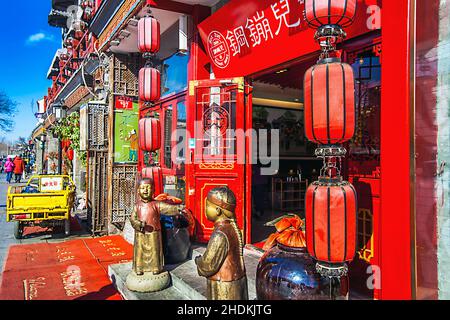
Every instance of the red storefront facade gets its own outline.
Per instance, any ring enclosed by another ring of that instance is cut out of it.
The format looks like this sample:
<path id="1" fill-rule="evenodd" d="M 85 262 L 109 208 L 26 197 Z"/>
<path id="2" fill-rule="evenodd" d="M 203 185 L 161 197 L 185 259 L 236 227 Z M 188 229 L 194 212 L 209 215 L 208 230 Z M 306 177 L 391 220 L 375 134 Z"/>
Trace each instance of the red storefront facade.
<path id="1" fill-rule="evenodd" d="M 321 49 L 314 40 L 314 32 L 305 25 L 300 1 L 274 0 L 223 1 L 221 9 L 216 7 L 218 1 L 188 1 L 148 0 L 140 2 L 140 13 L 145 10 L 143 2 L 152 9 L 155 18 L 162 21 L 172 15 L 189 17 L 188 45 L 185 60 L 186 86 L 164 95 L 160 101 L 150 106 L 141 105 L 140 117 L 158 117 L 162 125 L 162 147 L 156 156 L 140 152 L 138 169 L 159 163 L 168 185 L 177 185 L 178 194 L 193 213 L 197 222 L 196 240 L 206 243 L 213 228 L 204 215 L 204 199 L 209 190 L 219 185 L 228 185 L 237 196 L 238 225 L 244 231 L 246 244 L 257 244 L 264 240 L 265 230 L 257 209 L 275 201 L 282 202 L 275 190 L 284 183 L 274 178 L 266 179 L 254 174 L 256 165 L 251 161 L 255 141 L 253 136 L 244 136 L 242 144 L 232 140 L 227 146 L 213 146 L 205 143 L 205 121 L 211 113 L 210 106 L 216 103 L 221 106 L 220 118 L 225 129 L 246 130 L 269 127 L 281 129 L 282 152 L 278 174 L 284 178 L 289 175 L 287 168 L 297 168 L 297 163 L 301 163 L 306 186 L 313 178 L 312 172 L 321 166 L 313 158 L 313 149 L 301 139 L 296 140 L 295 135 L 301 134 L 302 84 L 305 71 L 317 61 Z M 416 25 L 419 17 L 425 19 L 426 5 L 423 1 L 403 0 L 390 1 L 372 0 L 359 0 L 355 23 L 347 29 L 347 39 L 338 46 L 343 60 L 355 69 L 358 121 L 356 138 L 345 147 L 350 151 L 343 165 L 345 178 L 355 186 L 358 194 L 358 254 L 350 269 L 350 285 L 367 298 L 382 299 L 412 299 L 428 296 L 418 289 L 424 275 L 434 267 L 418 267 L 418 261 L 425 256 L 417 250 L 423 228 L 417 225 L 416 205 L 417 194 L 423 191 L 416 182 L 417 152 L 416 47 L 420 37 L 436 42 L 436 35 L 418 31 L 427 27 Z M 211 161 L 232 144 L 235 150 L 228 162 Z M 282 204 L 269 210 L 271 214 L 290 212 Z M 187 145 L 184 154 L 172 155 L 179 143 Z M 188 131 L 189 136 L 175 137 L 176 129 Z M 304 204 L 297 199 L 286 199 L 299 208 Z M 295 156 L 288 152 L 298 146 Z M 104 42 L 104 51 L 111 44 Z M 174 158 L 180 158 L 180 163 L 175 163 Z M 438 260 L 431 254 L 430 261 Z"/>
<path id="2" fill-rule="evenodd" d="M 188 132 L 194 132 L 195 145 L 187 156 L 194 164 L 187 163 L 182 173 L 161 163 L 165 174 L 181 174 L 185 176 L 186 204 L 194 213 L 198 222 L 196 239 L 207 242 L 213 227 L 203 217 L 202 200 L 211 188 L 225 184 L 232 188 L 238 198 L 238 225 L 244 230 L 247 244 L 256 243 L 252 236 L 252 167 L 249 160 L 252 142 L 249 136 L 243 146 L 247 158 L 244 164 L 232 163 L 221 164 L 196 161 L 204 153 L 201 134 L 196 132 L 194 125 L 195 121 L 200 121 L 212 99 L 211 88 L 216 88 L 214 94 L 222 97 L 222 101 L 236 101 L 231 107 L 241 111 L 233 113 L 233 129 L 246 130 L 253 127 L 252 106 L 252 83 L 261 79 L 266 79 L 279 70 L 294 68 L 299 71 L 297 82 L 302 82 L 304 71 L 317 60 L 319 48 L 314 39 L 314 31 L 308 28 L 303 21 L 301 4 L 293 1 L 257 1 L 253 2 L 231 1 L 212 15 L 208 14 L 209 8 L 160 1 L 149 1 L 152 7 L 193 15 L 193 20 L 200 23 L 192 41 L 188 70 L 189 87 L 187 91 L 161 102 L 162 123 L 166 123 L 163 110 L 182 101 L 186 104 L 186 121 Z M 376 68 L 380 71 L 380 61 L 382 56 L 382 76 L 374 86 L 386 88 L 381 91 L 378 107 L 391 104 L 392 98 L 405 97 L 404 101 L 398 101 L 395 108 L 382 108 L 383 112 L 378 110 L 370 130 L 378 144 L 381 155 L 376 152 L 365 156 L 352 156 L 345 164 L 348 180 L 354 184 L 360 196 L 359 211 L 369 223 L 372 230 L 360 235 L 366 242 L 353 269 L 362 288 L 366 285 L 368 265 L 374 265 L 372 269 L 375 288 L 371 291 L 375 299 L 412 298 L 412 275 L 410 198 L 410 175 L 409 74 L 404 72 L 410 66 L 409 51 L 409 7 L 406 0 L 382 5 L 381 1 L 358 1 L 357 17 L 354 24 L 347 30 L 348 38 L 341 48 L 343 60 L 351 64 L 364 57 L 377 58 L 376 66 L 369 65 L 370 73 Z M 252 23 L 265 20 L 273 34 L 260 34 L 260 39 L 250 32 L 238 34 Z M 207 45 L 209 41 L 228 43 L 223 56 Z M 236 41 L 235 45 L 230 47 L 230 39 L 225 39 L 229 30 Z M 216 79 L 211 81 L 209 67 L 213 69 Z M 392 128 L 396 128 L 397 139 L 392 139 Z M 400 73 L 404 81 L 404 89 L 401 85 Z M 407 164 L 399 169 L 398 162 Z M 395 239 L 397 246 L 388 245 Z M 380 26 L 381 10 L 384 18 Z M 398 122 L 399 114 L 405 121 Z M 388 190 L 394 186 L 396 192 Z M 403 22 L 399 13 L 403 13 Z M 389 27 L 396 31 L 389 32 Z M 394 217 L 389 212 L 396 212 Z"/>

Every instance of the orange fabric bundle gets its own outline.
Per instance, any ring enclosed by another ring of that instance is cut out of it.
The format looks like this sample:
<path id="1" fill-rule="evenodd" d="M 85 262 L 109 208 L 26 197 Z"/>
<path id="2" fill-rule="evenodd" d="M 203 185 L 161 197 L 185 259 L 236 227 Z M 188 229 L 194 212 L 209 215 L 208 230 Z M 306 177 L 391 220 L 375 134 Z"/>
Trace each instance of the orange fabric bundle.
<path id="1" fill-rule="evenodd" d="M 304 222 L 297 216 L 290 218 L 285 218 L 281 220 L 275 225 L 277 232 L 269 236 L 263 248 L 266 251 L 270 249 L 275 246 L 277 242 L 283 245 L 290 247 L 301 248 L 306 247 L 306 243 L 305 234 L 302 228 Z"/>
<path id="2" fill-rule="evenodd" d="M 169 195 L 164 193 L 165 194 L 161 194 L 156 197 L 155 200 L 160 201 L 167 202 L 171 204 L 181 204 L 183 201 L 180 199 L 176 197 L 172 196 Z"/>

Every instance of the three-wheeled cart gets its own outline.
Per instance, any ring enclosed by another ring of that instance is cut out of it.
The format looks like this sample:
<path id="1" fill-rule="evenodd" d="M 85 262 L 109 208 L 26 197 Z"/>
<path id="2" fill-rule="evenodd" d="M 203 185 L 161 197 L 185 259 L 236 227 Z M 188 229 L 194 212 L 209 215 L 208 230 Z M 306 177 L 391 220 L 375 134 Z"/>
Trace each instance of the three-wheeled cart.
<path id="1" fill-rule="evenodd" d="M 46 228 L 49 227 L 64 226 L 65 234 L 70 236 L 70 219 L 75 199 L 75 185 L 72 179 L 66 175 L 34 175 L 29 180 L 25 186 L 15 187 L 9 187 L 7 198 L 7 222 L 15 222 L 14 235 L 17 239 L 22 238 L 23 232 L 25 226 L 38 226 Z"/>

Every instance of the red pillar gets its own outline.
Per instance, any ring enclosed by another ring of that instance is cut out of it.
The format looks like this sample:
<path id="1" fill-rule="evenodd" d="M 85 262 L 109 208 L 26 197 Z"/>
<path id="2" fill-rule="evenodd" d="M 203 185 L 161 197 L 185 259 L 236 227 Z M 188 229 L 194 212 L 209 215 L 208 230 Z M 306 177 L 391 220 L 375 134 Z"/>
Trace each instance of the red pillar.
<path id="1" fill-rule="evenodd" d="M 381 235 L 381 299 L 412 299 L 412 281 L 414 256 L 411 251 L 415 248 L 413 241 L 412 233 L 413 191 L 413 155 L 412 133 L 414 123 L 413 102 L 411 91 L 414 87 L 412 79 L 414 67 L 414 42 L 411 37 L 414 33 L 411 22 L 414 16 L 413 0 L 383 1 L 382 22 L 382 96 L 381 129 L 381 222 L 380 230 Z"/>

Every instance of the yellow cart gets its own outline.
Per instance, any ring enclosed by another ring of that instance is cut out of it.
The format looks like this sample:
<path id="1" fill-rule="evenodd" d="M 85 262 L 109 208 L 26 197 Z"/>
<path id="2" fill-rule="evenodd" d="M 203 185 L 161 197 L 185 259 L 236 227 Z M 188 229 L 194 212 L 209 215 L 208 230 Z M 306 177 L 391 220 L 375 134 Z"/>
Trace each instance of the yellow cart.
<path id="1" fill-rule="evenodd" d="M 17 187 L 9 187 L 7 198 L 7 222 L 15 222 L 14 235 L 17 239 L 22 238 L 23 231 L 25 226 L 30 226 L 51 227 L 64 225 L 66 235 L 70 235 L 70 219 L 75 199 L 75 185 L 70 177 L 66 175 L 33 175 L 25 186 Z"/>

